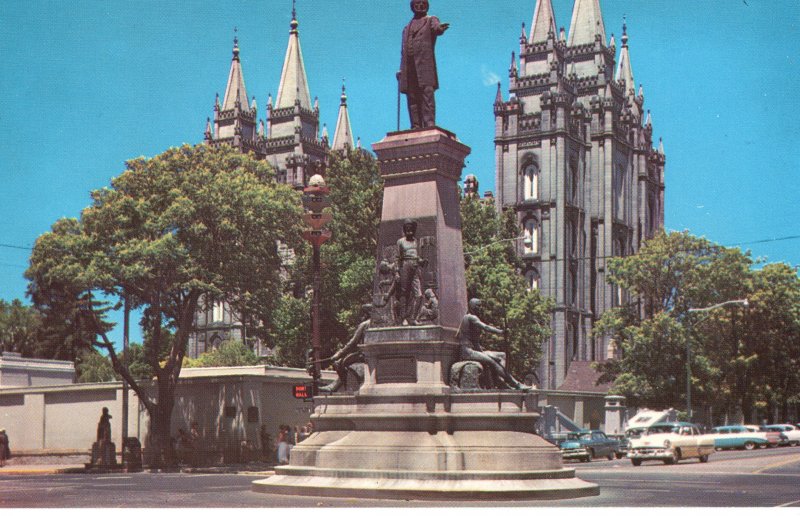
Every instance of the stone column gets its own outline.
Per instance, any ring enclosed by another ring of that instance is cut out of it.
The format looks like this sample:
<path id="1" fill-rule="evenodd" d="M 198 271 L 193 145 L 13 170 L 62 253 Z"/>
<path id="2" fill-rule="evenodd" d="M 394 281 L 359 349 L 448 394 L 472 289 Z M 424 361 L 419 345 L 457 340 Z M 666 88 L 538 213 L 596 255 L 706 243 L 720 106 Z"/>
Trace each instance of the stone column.
<path id="1" fill-rule="evenodd" d="M 460 199 L 457 186 L 469 148 L 448 131 L 436 128 L 390 133 L 380 142 L 373 145 L 384 181 L 383 208 L 379 233 L 373 303 L 378 307 L 373 311 L 371 328 L 365 338 L 364 349 L 368 368 L 361 394 L 384 392 L 442 392 L 447 390 L 449 369 L 458 352 L 455 334 L 462 318 L 467 311 L 467 300 L 461 232 Z M 438 316 L 422 322 L 417 326 L 398 326 L 399 322 L 393 317 L 393 296 L 384 297 L 391 285 L 392 273 L 386 269 L 397 260 L 397 242 L 403 235 L 403 222 L 406 218 L 416 221 L 419 254 L 428 262 L 421 269 L 421 291 L 431 289 L 438 298 Z"/>
<path id="2" fill-rule="evenodd" d="M 613 395 L 605 396 L 605 425 L 604 430 L 606 434 L 622 434 L 626 428 L 626 408 L 624 405 L 625 397 Z"/>

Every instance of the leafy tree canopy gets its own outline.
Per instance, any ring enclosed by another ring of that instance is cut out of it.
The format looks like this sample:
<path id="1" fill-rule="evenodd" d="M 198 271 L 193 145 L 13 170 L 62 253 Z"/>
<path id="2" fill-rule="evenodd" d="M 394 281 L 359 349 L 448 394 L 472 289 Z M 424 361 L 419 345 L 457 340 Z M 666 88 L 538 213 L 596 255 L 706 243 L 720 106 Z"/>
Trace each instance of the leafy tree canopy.
<path id="1" fill-rule="evenodd" d="M 80 219 L 65 219 L 55 223 L 52 230 L 37 240 L 26 275 L 30 281 L 29 291 L 37 307 L 84 301 L 78 313 L 88 313 L 91 331 L 103 338 L 98 344 L 107 350 L 116 371 L 128 381 L 151 415 L 151 433 L 155 449 L 168 452 L 171 411 L 174 403 L 174 391 L 199 301 L 204 294 L 227 301 L 238 313 L 246 313 L 267 323 L 281 291 L 281 259 L 277 247 L 278 240 L 294 248 L 299 246 L 301 205 L 297 191 L 276 182 L 270 165 L 227 147 L 201 146 L 173 148 L 151 159 L 137 158 L 127 163 L 127 169 L 112 181 L 110 187 L 91 192 L 92 204 L 82 211 Z M 157 396 L 143 390 L 108 342 L 99 317 L 85 302 L 95 293 L 118 298 L 143 309 L 142 327 L 149 336 L 145 343 L 145 354 L 157 381 Z M 164 344 L 169 346 L 165 360 L 159 360 Z M 175 336 L 167 345 L 164 327 Z M 173 457 L 157 455 L 170 463 Z"/>

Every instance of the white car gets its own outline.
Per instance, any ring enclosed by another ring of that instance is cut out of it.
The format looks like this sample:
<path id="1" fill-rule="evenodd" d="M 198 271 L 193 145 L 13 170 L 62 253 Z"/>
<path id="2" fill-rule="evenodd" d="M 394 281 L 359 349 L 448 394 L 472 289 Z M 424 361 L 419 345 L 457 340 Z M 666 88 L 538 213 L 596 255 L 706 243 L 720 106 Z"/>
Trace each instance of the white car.
<path id="1" fill-rule="evenodd" d="M 639 438 L 631 440 L 628 451 L 628 456 L 634 466 L 640 466 L 643 460 L 660 460 L 667 464 L 674 464 L 683 459 L 690 458 L 698 458 L 701 463 L 707 462 L 710 456 L 714 451 L 714 438 L 701 432 L 698 426 L 691 423 L 682 422 L 660 423 L 650 426 Z"/>
<path id="2" fill-rule="evenodd" d="M 800 428 L 793 425 L 786 423 L 788 424 L 777 424 L 767 425 L 763 427 L 765 429 L 769 431 L 777 431 L 783 433 L 787 437 L 789 446 L 795 446 L 800 445 Z"/>

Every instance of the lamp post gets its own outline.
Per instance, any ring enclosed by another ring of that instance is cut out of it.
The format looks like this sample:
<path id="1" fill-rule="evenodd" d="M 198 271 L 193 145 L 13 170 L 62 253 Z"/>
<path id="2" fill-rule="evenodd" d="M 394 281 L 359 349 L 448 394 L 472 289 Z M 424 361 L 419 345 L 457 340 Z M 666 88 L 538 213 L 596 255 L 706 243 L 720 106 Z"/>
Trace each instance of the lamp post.
<path id="1" fill-rule="evenodd" d="M 330 201 L 327 197 L 330 190 L 326 185 L 324 179 L 320 174 L 315 174 L 309 181 L 308 187 L 304 188 L 303 204 L 307 211 L 303 217 L 305 223 L 312 228 L 303 232 L 303 238 L 311 243 L 313 251 L 312 272 L 312 308 L 311 312 L 312 326 L 312 340 L 313 362 L 312 377 L 313 381 L 312 396 L 316 395 L 321 374 L 320 370 L 321 356 L 320 325 L 320 303 L 321 299 L 320 276 L 320 248 L 331 236 L 331 231 L 323 228 L 332 220 L 332 215 L 328 213 L 322 213 L 323 209 L 330 206 Z"/>
<path id="2" fill-rule="evenodd" d="M 686 344 L 686 393 L 687 415 L 690 422 L 692 421 L 691 385 L 691 350 L 690 341 L 687 337 Z M 740 304 L 746 308 L 749 306 L 749 302 L 747 298 L 743 299 L 729 300 L 708 307 L 700 308 L 691 308 L 687 310 L 687 313 L 707 312 L 727 305 L 736 304 Z M 701 322 L 706 319 L 702 319 L 692 324 L 690 328 Z"/>

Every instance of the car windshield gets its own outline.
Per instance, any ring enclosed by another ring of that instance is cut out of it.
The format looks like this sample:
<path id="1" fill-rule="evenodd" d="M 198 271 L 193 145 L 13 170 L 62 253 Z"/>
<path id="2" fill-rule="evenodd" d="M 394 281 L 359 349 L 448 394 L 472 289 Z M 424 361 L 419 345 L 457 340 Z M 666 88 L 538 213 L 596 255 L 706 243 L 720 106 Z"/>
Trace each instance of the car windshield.
<path id="1" fill-rule="evenodd" d="M 568 435 L 568 439 L 571 440 L 589 439 L 592 435 L 589 433 L 569 433 Z"/>
<path id="2" fill-rule="evenodd" d="M 644 428 L 635 428 L 633 429 L 627 429 L 625 433 L 627 437 L 631 438 L 635 438 L 640 436 L 644 432 Z"/>
<path id="3" fill-rule="evenodd" d="M 678 427 L 672 426 L 654 426 L 647 429 L 647 435 L 659 434 L 670 433 L 678 433 Z"/>

